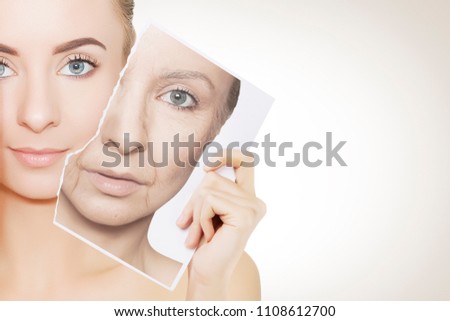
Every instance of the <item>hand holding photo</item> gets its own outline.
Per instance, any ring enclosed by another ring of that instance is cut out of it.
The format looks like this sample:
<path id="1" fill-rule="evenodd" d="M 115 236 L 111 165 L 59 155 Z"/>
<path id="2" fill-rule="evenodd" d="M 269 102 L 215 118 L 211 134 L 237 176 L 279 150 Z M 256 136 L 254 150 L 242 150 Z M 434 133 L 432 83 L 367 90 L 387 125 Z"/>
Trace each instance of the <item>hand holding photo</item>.
<path id="1" fill-rule="evenodd" d="M 198 166 L 202 153 L 212 140 L 223 145 L 233 141 L 253 140 L 272 103 L 272 99 L 248 83 L 242 82 L 234 76 L 152 25 L 139 40 L 102 121 L 98 134 L 82 151 L 69 157 L 64 173 L 55 218 L 55 223 L 111 257 L 167 288 L 173 290 L 181 279 L 189 263 L 187 292 L 190 299 L 226 298 L 231 279 L 238 265 L 251 266 L 251 261 L 243 251 L 252 231 L 265 211 L 264 203 L 255 196 L 253 167 L 241 167 L 241 161 L 250 161 L 249 157 L 234 150 L 229 160 L 227 150 L 217 151 L 216 168 Z M 233 168 L 236 181 L 221 176 L 218 169 L 228 165 Z M 199 291 L 198 284 L 211 284 L 211 289 Z M 259 285 L 255 286 L 255 299 L 259 296 Z"/>

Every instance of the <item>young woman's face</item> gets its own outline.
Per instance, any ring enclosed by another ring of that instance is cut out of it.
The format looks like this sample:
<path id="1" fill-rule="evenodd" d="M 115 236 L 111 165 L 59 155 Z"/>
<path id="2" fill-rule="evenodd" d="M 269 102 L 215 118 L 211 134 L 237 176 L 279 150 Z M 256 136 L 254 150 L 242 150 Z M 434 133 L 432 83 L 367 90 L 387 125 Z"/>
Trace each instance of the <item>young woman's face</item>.
<path id="1" fill-rule="evenodd" d="M 122 51 L 125 37 L 122 23 L 112 1 L 96 0 L 36 0 L 32 1 L 0 0 L 0 123 L 1 130 L 0 153 L 0 164 L 3 170 L 1 183 L 18 194 L 30 199 L 46 199 L 55 197 L 66 154 L 82 147 L 95 133 L 99 120 L 125 61 Z"/>
<path id="2" fill-rule="evenodd" d="M 189 161 L 189 149 L 185 147 L 177 150 L 170 145 L 177 139 L 181 142 L 188 142 L 190 134 L 199 145 L 191 155 L 198 159 L 204 145 L 214 134 L 211 130 L 220 126 L 217 119 L 218 112 L 226 106 L 227 97 L 234 79 L 231 75 L 167 35 L 151 27 L 140 41 L 137 51 L 132 57 L 118 90 L 107 113 L 98 137 L 90 143 L 82 153 L 75 156 L 67 167 L 62 190 L 64 194 L 79 212 L 92 221 L 108 225 L 123 225 L 153 213 L 179 191 L 188 178 L 193 168 L 194 161 Z M 124 132 L 129 135 L 129 141 L 142 144 L 142 148 L 124 146 Z M 121 164 L 109 168 L 102 166 L 102 162 L 110 164 L 120 155 Z M 155 166 L 149 158 L 160 165 L 166 155 L 167 162 L 166 166 Z M 164 143 L 169 143 L 167 152 L 162 148 Z M 109 144 L 108 153 L 105 153 L 104 144 Z M 130 166 L 124 165 L 127 158 Z M 182 162 L 187 166 L 180 166 Z"/>

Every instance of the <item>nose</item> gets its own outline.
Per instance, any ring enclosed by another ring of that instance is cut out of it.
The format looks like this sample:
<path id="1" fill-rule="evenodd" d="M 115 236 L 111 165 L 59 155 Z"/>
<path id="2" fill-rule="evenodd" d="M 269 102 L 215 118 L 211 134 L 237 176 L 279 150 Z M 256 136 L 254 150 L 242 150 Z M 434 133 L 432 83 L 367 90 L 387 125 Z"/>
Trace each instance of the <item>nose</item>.
<path id="1" fill-rule="evenodd" d="M 112 103 L 105 116 L 100 132 L 101 139 L 103 144 L 108 144 L 116 147 L 121 154 L 125 155 L 144 152 L 147 148 L 147 142 L 148 138 L 146 120 L 147 120 L 146 103 L 146 90 L 140 83 L 134 83 L 128 86 L 123 82 L 117 91 Z"/>
<path id="2" fill-rule="evenodd" d="M 52 100 L 55 95 L 56 88 L 52 85 L 51 80 L 45 77 L 30 75 L 27 79 L 25 92 L 22 103 L 17 114 L 17 122 L 19 125 L 27 128 L 35 133 L 40 133 L 49 128 L 58 126 L 60 123 L 61 117 L 59 109 Z"/>

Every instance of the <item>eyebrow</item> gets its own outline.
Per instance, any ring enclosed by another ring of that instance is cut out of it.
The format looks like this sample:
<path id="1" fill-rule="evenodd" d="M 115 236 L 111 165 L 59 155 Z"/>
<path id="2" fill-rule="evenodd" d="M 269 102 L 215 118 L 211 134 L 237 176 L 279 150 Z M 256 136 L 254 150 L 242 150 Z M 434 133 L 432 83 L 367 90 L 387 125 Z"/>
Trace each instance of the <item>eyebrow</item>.
<path id="1" fill-rule="evenodd" d="M 18 56 L 18 51 L 15 49 L 6 45 L 0 43 L 0 52 L 8 54 L 15 56 Z"/>
<path id="2" fill-rule="evenodd" d="M 177 71 L 169 72 L 164 74 L 161 78 L 168 79 L 198 79 L 203 81 L 207 84 L 210 89 L 214 89 L 215 87 L 209 77 L 202 73 L 197 71 L 183 70 L 179 70 Z"/>
<path id="3" fill-rule="evenodd" d="M 55 48 L 53 54 L 57 54 L 72 50 L 82 46 L 89 45 L 95 45 L 100 47 L 106 50 L 106 46 L 102 43 L 94 38 L 87 37 L 89 38 L 81 38 L 69 41 L 60 45 Z"/>

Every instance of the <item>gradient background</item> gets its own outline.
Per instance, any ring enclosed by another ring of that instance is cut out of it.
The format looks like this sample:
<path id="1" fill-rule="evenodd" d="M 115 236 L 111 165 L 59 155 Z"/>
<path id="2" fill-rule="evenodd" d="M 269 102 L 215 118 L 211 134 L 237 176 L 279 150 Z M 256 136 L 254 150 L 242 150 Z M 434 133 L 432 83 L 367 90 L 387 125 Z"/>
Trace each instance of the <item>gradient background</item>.
<path id="1" fill-rule="evenodd" d="M 351 1 L 168 1 L 136 0 L 136 25 L 140 31 L 150 19 L 275 98 L 275 103 L 258 136 L 260 142 L 268 132 L 276 142 L 293 141 L 297 153 L 308 140 L 325 144 L 325 133 L 331 130 L 335 141 L 347 141 L 340 154 L 349 166 L 285 168 L 284 164 L 291 157 L 271 157 L 279 164 L 275 169 L 261 165 L 257 169 L 257 193 L 268 205 L 268 213 L 254 233 L 246 248 L 260 269 L 263 299 L 270 300 L 450 300 L 450 11 L 450 1 L 397 0 Z M 310 155 L 323 157 L 323 152 Z"/>

